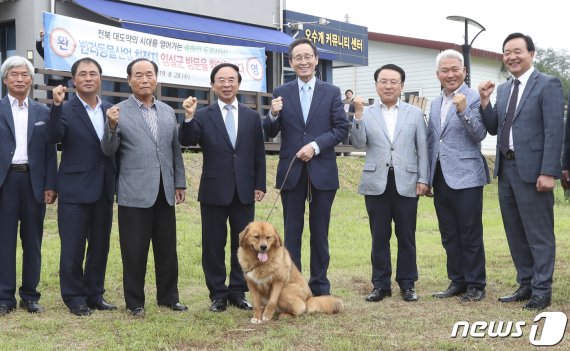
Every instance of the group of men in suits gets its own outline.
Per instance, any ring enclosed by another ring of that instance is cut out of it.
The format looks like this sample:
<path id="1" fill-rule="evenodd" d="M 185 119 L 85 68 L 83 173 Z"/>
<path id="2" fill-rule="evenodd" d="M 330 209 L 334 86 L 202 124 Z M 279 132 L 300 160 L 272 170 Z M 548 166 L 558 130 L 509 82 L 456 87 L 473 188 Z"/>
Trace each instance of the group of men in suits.
<path id="1" fill-rule="evenodd" d="M 390 64 L 382 66 L 373 74 L 380 101 L 364 110 L 362 97 L 354 100 L 355 116 L 350 129 L 355 147 L 367 146 L 367 153 L 359 190 L 365 197 L 372 237 L 372 292 L 365 301 L 378 302 L 391 295 L 390 280 L 391 275 L 390 250 L 391 222 L 394 221 L 398 247 L 396 279 L 405 302 L 418 300 L 413 285 L 417 278 L 415 236 L 417 197 L 423 195 L 433 196 L 442 242 L 446 252 L 448 277 L 451 282 L 447 289 L 433 294 L 435 298 L 459 297 L 461 302 L 477 302 L 485 297 L 486 278 L 482 220 L 483 186 L 490 182 L 489 170 L 481 151 L 481 142 L 487 134 L 498 135 L 495 174 L 499 179 L 499 200 L 507 239 L 517 274 L 518 289 L 513 293 L 499 298 L 502 303 L 527 301 L 523 308 L 531 310 L 542 310 L 551 304 L 552 284 L 555 256 L 553 197 L 554 180 L 562 175 L 562 185 L 570 189 L 570 126 L 566 123 L 566 138 L 562 172 L 560 161 L 563 132 L 564 101 L 560 79 L 538 72 L 532 65 L 535 49 L 531 37 L 515 32 L 503 41 L 503 61 L 513 78 L 499 86 L 495 106 L 489 102 L 496 84 L 489 81 L 482 82 L 475 92 L 464 83 L 466 72 L 462 54 L 453 50 L 444 50 L 436 57 L 436 74 L 443 88 L 440 96 L 431 103 L 427 132 L 421 111 L 399 100 L 406 74 L 400 67 Z"/>

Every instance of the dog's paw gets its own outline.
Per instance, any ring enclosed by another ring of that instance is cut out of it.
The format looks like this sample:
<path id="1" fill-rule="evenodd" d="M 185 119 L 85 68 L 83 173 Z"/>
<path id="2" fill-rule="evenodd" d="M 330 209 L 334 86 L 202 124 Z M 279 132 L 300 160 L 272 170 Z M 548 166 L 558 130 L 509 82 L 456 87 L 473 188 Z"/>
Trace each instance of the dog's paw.
<path id="1" fill-rule="evenodd" d="M 253 317 L 250 321 L 250 323 L 254 324 L 258 324 L 262 323 L 262 320 L 259 319 L 254 317 L 254 319 Z"/>
<path id="2" fill-rule="evenodd" d="M 272 316 L 263 316 L 262 319 L 263 322 L 267 322 L 271 320 L 272 320 Z"/>

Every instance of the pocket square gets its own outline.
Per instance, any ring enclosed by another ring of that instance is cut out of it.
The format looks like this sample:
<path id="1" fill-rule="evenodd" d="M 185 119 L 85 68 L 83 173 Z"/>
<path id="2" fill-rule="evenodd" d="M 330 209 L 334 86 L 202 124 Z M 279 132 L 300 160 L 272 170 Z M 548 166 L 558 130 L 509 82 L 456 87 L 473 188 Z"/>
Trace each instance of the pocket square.
<path id="1" fill-rule="evenodd" d="M 34 124 L 36 126 L 40 126 L 45 124 L 45 122 L 43 121 L 39 121 Z"/>

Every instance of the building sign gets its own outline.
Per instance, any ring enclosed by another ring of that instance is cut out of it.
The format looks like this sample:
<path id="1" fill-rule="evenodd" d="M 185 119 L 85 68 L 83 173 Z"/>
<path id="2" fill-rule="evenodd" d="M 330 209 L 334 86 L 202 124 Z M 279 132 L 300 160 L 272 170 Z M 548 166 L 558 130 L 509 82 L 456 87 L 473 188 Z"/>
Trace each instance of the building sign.
<path id="1" fill-rule="evenodd" d="M 288 33 L 296 38 L 304 37 L 314 42 L 318 48 L 335 53 L 337 57 L 335 61 L 367 66 L 368 64 L 368 28 L 344 22 L 328 20 L 326 24 L 319 24 L 319 17 L 287 10 L 284 10 L 284 32 Z"/>
<path id="2" fill-rule="evenodd" d="M 188 41 L 148 34 L 44 12 L 43 17 L 45 33 L 44 40 L 44 56 L 45 68 L 66 71 L 70 71 L 72 64 L 77 60 L 84 57 L 90 57 L 98 61 L 102 67 L 104 76 L 126 78 L 126 67 L 133 59 L 146 58 L 156 62 L 159 68 L 158 82 L 192 86 L 209 87 L 211 69 L 220 63 L 229 62 L 238 66 L 242 77 L 241 90 L 262 92 L 266 92 L 266 84 L 265 49 L 261 48 L 231 46 Z"/>

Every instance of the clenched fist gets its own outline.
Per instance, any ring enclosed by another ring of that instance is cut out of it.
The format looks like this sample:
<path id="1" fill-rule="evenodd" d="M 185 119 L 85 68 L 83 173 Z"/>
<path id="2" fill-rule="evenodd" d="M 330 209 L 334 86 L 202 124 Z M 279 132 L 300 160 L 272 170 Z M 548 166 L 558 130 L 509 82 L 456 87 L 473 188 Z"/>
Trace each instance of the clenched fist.
<path id="1" fill-rule="evenodd" d="M 481 106 L 482 108 L 486 108 L 490 100 L 490 97 L 493 92 L 495 87 L 495 83 L 491 81 L 487 81 L 481 82 L 478 87 L 479 95 L 480 93 Z"/>
<path id="2" fill-rule="evenodd" d="M 452 101 L 455 106 L 457 111 L 461 113 L 464 112 L 464 111 L 466 107 L 466 97 L 465 95 L 461 93 L 457 93 L 453 98 Z"/>
<path id="3" fill-rule="evenodd" d="M 358 120 L 361 120 L 363 116 L 362 115 L 364 108 L 364 104 L 363 106 L 364 100 L 364 98 L 360 96 L 358 96 L 354 98 L 353 102 L 354 110 L 355 110 L 354 114 L 354 118 Z"/>
<path id="4" fill-rule="evenodd" d="M 280 111 L 282 110 L 283 106 L 283 101 L 281 96 L 279 96 L 271 101 L 271 114 L 273 117 L 277 117 Z"/>
<path id="5" fill-rule="evenodd" d="M 188 98 L 184 100 L 183 105 L 185 112 L 185 118 L 188 119 L 192 119 L 196 110 L 197 104 L 197 98 L 195 97 L 189 96 Z"/>
<path id="6" fill-rule="evenodd" d="M 63 102 L 67 88 L 62 85 L 59 85 L 52 90 L 53 98 L 53 103 L 55 106 L 59 106 Z"/>
<path id="7" fill-rule="evenodd" d="M 119 120 L 119 115 L 120 109 L 118 106 L 114 106 L 108 109 L 107 110 L 107 117 L 109 125 L 112 130 L 115 130 Z"/>

